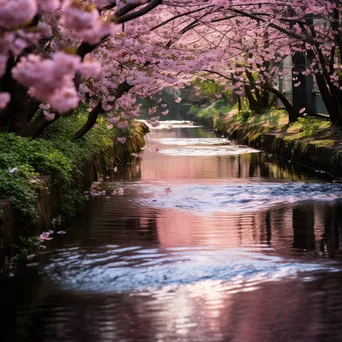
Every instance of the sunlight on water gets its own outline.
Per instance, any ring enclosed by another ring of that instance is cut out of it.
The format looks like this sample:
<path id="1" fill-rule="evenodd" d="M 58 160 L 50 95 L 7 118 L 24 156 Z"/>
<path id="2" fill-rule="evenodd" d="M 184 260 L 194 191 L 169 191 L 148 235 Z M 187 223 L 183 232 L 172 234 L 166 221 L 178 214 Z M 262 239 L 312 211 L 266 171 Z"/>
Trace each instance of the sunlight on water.
<path id="1" fill-rule="evenodd" d="M 203 127 L 199 125 L 195 125 L 193 122 L 184 120 L 170 120 L 160 121 L 158 126 L 153 126 L 149 124 L 146 120 L 137 120 L 137 121 L 145 123 L 151 130 L 161 130 L 177 128 L 194 128 Z"/>
<path id="2" fill-rule="evenodd" d="M 252 153 L 259 153 L 260 151 L 255 149 L 244 146 L 234 144 L 233 142 L 223 138 L 162 138 L 153 140 L 158 144 L 160 149 L 159 152 L 165 154 L 172 156 L 224 156 L 245 154 Z M 165 145 L 172 146 L 174 148 L 167 147 Z M 181 147 L 175 148 L 175 146 L 183 146 Z"/>
<path id="3" fill-rule="evenodd" d="M 149 196 L 146 198 L 138 199 L 142 204 L 158 208 L 173 208 L 191 211 L 195 213 L 206 214 L 214 212 L 251 211 L 265 208 L 279 204 L 292 203 L 312 200 L 329 201 L 342 199 L 342 184 L 324 183 L 319 184 L 311 183 L 292 182 L 294 183 L 258 183 L 223 185 L 224 184 L 206 185 L 172 185 L 167 188 L 154 185 L 147 186 L 136 185 L 141 187 L 140 191 Z"/>
<path id="4" fill-rule="evenodd" d="M 230 250 L 211 248 L 194 249 L 190 248 L 182 250 L 168 249 L 146 249 L 139 247 L 131 251 L 128 256 L 124 248 L 118 248 L 110 245 L 107 249 L 102 248 L 98 250 L 88 251 L 62 250 L 49 265 L 44 268 L 44 273 L 64 288 L 85 291 L 118 292 L 133 291 L 153 291 L 170 286 L 174 289 L 190 284 L 194 286 L 204 281 L 212 283 L 222 282 L 228 289 L 236 291 L 245 290 L 246 282 L 252 284 L 254 289 L 258 284 L 267 281 L 277 281 L 287 278 L 297 277 L 302 272 L 325 270 L 326 271 L 335 271 L 339 269 L 329 264 L 308 263 L 284 260 L 280 257 L 266 255 L 238 248 Z"/>
<path id="5" fill-rule="evenodd" d="M 161 144 L 166 145 L 186 146 L 199 145 L 206 145 L 210 146 L 214 145 L 233 145 L 233 142 L 227 139 L 223 138 L 162 138 L 158 139 L 155 139 L 154 141 Z"/>
<path id="6" fill-rule="evenodd" d="M 227 147 L 223 146 L 219 148 L 207 147 L 208 148 L 200 147 L 189 148 L 181 149 L 183 148 L 175 149 L 163 149 L 159 152 L 165 154 L 172 156 L 225 156 L 245 154 L 252 153 L 259 153 L 260 151 L 251 148 L 245 147 L 241 147 L 231 146 Z"/>

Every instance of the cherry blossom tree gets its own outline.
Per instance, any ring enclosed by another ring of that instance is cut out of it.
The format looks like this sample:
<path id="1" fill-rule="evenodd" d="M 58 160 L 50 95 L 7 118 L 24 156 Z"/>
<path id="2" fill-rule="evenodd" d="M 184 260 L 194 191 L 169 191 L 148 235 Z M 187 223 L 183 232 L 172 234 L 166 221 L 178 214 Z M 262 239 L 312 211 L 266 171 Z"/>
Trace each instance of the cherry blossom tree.
<path id="1" fill-rule="evenodd" d="M 252 109 L 256 112 L 260 112 L 271 106 L 275 98 L 268 95 L 271 93 L 280 98 L 292 118 L 293 114 L 293 109 L 291 104 L 287 99 L 275 86 L 275 76 L 279 74 L 280 61 L 290 53 L 288 48 L 289 38 L 272 28 L 265 27 L 248 18 L 243 21 L 234 13 L 226 14 L 230 11 L 225 7 L 209 4 L 203 7 L 189 6 L 184 11 L 184 2 L 177 14 L 169 18 L 155 27 L 161 28 L 166 32 L 172 31 L 174 27 L 181 27 L 174 43 L 179 48 L 187 47 L 201 62 L 195 73 L 204 79 L 216 75 L 215 82 L 227 83 L 235 91 L 238 96 L 245 94 L 249 101 Z M 270 36 L 277 39 L 271 44 Z M 173 5 L 177 7 L 177 2 Z"/>
<path id="2" fill-rule="evenodd" d="M 266 2 L 260 1 L 214 1 L 221 14 L 221 20 L 229 20 L 233 17 L 239 19 L 237 31 L 241 33 L 251 32 L 261 28 L 274 31 L 268 35 L 269 52 L 274 56 L 279 50 L 273 47 L 280 41 L 284 41 L 283 49 L 287 50 L 284 54 L 290 55 L 295 64 L 303 64 L 295 69 L 293 75 L 293 81 L 294 87 L 300 89 L 308 77 L 312 77 L 316 83 L 332 121 L 340 125 L 342 124 L 342 113 L 341 109 L 342 97 L 341 71 L 342 53 L 341 22 L 342 2 L 338 0 L 295 0 L 288 2 L 270 1 Z"/>
<path id="3" fill-rule="evenodd" d="M 158 95 L 164 87 L 172 86 L 181 88 L 190 84 L 194 78 L 212 78 L 235 91 L 238 96 L 244 95 L 248 98 L 251 108 L 258 112 L 270 106 L 275 96 L 281 99 L 292 121 L 299 115 L 288 100 L 277 88 L 275 80 L 283 72 L 280 68 L 282 59 L 290 55 L 294 60 L 303 53 L 309 61 L 308 67 L 293 75 L 294 86 L 300 88 L 302 78 L 311 75 L 315 78 L 332 120 L 337 123 L 342 123 L 342 86 L 340 81 L 341 65 L 341 2 L 336 0 L 253 1 L 241 0 L 115 0 L 47 0 L 0 0 L 0 129 L 7 128 L 21 135 L 37 137 L 50 124 L 63 116 L 70 115 L 81 105 L 86 107 L 89 113 L 87 124 L 74 134 L 77 139 L 93 127 L 99 115 L 106 115 L 109 127 L 113 125 L 123 129 L 139 115 L 139 106 L 136 102 L 136 96 L 156 99 L 156 107 L 164 105 L 158 101 Z M 156 110 L 153 106 L 150 110 L 152 124 L 157 122 Z M 163 107 L 163 113 L 167 113 L 167 108 Z"/>
<path id="4" fill-rule="evenodd" d="M 118 41 L 123 34 L 125 24 L 146 14 L 162 3 L 158 0 L 142 1 L 116 1 L 98 0 L 90 1 L 68 0 L 63 1 L 55 0 L 14 0 L 6 1 L 0 0 L 0 126 L 3 130 L 6 127 L 19 134 L 37 137 L 47 125 L 64 115 L 70 115 L 82 100 L 92 105 L 94 92 L 100 88 L 107 88 L 107 93 L 103 91 L 104 96 L 109 94 L 108 89 L 112 90 L 114 98 L 112 102 L 124 95 L 131 87 L 122 77 L 108 79 L 104 66 L 109 63 L 99 58 L 105 55 L 99 51 L 105 46 L 113 47 L 112 39 Z M 118 65 L 112 65 L 111 76 L 115 74 L 114 68 L 121 66 L 119 60 Z M 96 87 L 87 91 L 87 86 L 90 82 Z M 97 110 L 103 104 L 98 102 L 92 110 Z"/>

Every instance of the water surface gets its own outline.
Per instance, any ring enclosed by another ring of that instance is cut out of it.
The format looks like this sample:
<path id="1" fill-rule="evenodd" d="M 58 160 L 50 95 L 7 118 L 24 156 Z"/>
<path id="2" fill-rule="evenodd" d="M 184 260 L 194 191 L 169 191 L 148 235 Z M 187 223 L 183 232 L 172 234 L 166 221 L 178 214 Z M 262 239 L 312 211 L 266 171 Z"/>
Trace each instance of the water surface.
<path id="1" fill-rule="evenodd" d="M 124 187 L 124 196 L 95 197 L 64 234 L 46 243 L 46 252 L 36 261 L 38 265 L 24 268 L 16 276 L 3 279 L 0 286 L 1 300 L 1 341 L 159 341 L 220 341 L 340 341 L 342 337 L 342 265 L 341 261 L 342 187 L 321 173 L 307 170 L 221 138 L 203 129 L 179 122 L 166 124 L 152 133 L 142 159 L 135 160 L 128 170 L 119 170 L 112 182 L 112 188 Z"/>

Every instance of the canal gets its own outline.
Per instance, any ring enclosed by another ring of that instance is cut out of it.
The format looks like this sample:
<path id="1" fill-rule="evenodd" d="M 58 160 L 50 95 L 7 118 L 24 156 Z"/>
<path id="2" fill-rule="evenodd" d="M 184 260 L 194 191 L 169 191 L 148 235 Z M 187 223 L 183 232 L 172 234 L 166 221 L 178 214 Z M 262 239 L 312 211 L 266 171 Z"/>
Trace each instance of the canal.
<path id="1" fill-rule="evenodd" d="M 143 157 L 134 161 L 127 170 L 118 170 L 111 184 L 112 189 L 124 188 L 124 195 L 94 197 L 63 235 L 56 235 L 53 240 L 44 242 L 46 249 L 40 257 L 11 277 L 3 278 L 0 285 L 1 308 L 0 341 L 70 342 L 77 341 L 155 342 L 298 341 L 342 341 L 342 260 L 341 256 L 342 210 L 342 186 L 316 170 L 308 170 L 273 158 L 258 151 L 237 145 L 202 128 L 175 122 L 165 124 L 151 133 Z"/>

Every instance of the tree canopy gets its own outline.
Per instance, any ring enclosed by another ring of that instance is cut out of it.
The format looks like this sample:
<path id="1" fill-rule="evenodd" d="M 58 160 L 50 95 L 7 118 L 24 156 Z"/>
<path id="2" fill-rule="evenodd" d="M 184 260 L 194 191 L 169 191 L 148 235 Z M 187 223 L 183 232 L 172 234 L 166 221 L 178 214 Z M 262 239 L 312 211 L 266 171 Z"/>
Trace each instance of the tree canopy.
<path id="1" fill-rule="evenodd" d="M 212 79 L 224 86 L 223 91 L 229 87 L 239 96 L 246 96 L 254 110 L 259 111 L 272 104 L 270 93 L 280 98 L 293 120 L 298 116 L 291 104 L 277 87 L 276 79 L 290 71 L 281 69 L 281 62 L 286 58 L 304 56 L 308 62 L 303 68 L 292 75 L 294 86 L 300 88 L 303 78 L 312 75 L 315 79 L 332 121 L 342 125 L 342 74 L 341 1 L 335 0 L 252 1 L 242 0 L 115 0 L 0 0 L 0 130 L 9 130 L 24 136 L 38 137 L 48 125 L 63 116 L 71 115 L 76 108 L 84 106 L 89 113 L 88 121 L 82 129 L 75 133 L 75 137 L 81 137 L 94 125 L 99 114 L 107 117 L 108 124 L 123 129 L 139 115 L 139 106 L 136 101 L 136 96 L 154 98 L 157 106 L 164 108 L 163 114 L 167 114 L 166 105 L 160 102 L 158 95 L 163 88 L 170 86 L 181 88 L 190 84 L 195 79 Z M 150 111 L 151 123 L 157 120 L 153 106 Z"/>

